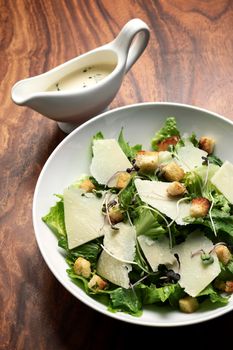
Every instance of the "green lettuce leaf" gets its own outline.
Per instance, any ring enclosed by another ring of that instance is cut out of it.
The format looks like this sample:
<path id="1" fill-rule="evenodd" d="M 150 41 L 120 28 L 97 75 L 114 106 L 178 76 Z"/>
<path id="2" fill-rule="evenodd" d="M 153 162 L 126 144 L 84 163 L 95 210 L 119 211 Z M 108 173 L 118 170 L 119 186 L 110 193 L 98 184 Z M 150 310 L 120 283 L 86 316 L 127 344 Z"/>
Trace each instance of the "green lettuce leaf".
<path id="1" fill-rule="evenodd" d="M 127 219 L 128 215 L 133 223 L 135 219 L 136 219 L 138 215 L 138 211 L 136 209 L 141 203 L 139 196 L 136 196 L 136 188 L 134 182 L 134 178 L 132 178 L 125 188 L 119 192 L 118 201 L 119 199 L 120 208 L 125 212 L 125 216 Z"/>
<path id="2" fill-rule="evenodd" d="M 122 311 L 130 314 L 134 316 L 141 316 L 142 312 L 142 307 L 141 294 L 139 289 L 135 287 L 136 288 L 130 289 L 117 288 L 109 294 L 111 302 L 110 303 L 109 310 L 113 312 Z"/>
<path id="3" fill-rule="evenodd" d="M 49 213 L 43 217 L 42 218 L 42 219 L 48 226 L 57 237 L 58 239 L 62 237 L 62 236 L 66 236 L 65 222 L 64 217 L 64 207 L 63 200 L 61 200 L 54 205 L 56 206 L 51 207 Z"/>
<path id="4" fill-rule="evenodd" d="M 164 234 L 168 231 L 167 230 L 163 228 L 163 227 L 159 221 L 159 217 L 160 216 L 155 213 L 153 213 L 149 210 L 142 208 L 139 213 L 139 217 L 137 218 L 135 226 L 136 226 L 136 231 L 138 236 L 140 235 L 144 235 L 149 237 L 153 239 L 155 239 Z"/>
<path id="5" fill-rule="evenodd" d="M 219 279 L 223 281 L 232 280 L 233 280 L 233 260 L 231 260 L 228 262 L 229 263 L 225 265 L 220 262 L 221 270 L 220 274 L 218 276 Z"/>
<path id="6" fill-rule="evenodd" d="M 126 142 L 126 141 L 123 134 L 123 128 L 122 128 L 118 138 L 118 142 L 121 148 L 127 157 L 131 160 L 135 158 L 137 152 L 141 150 L 142 149 L 142 145 L 138 144 L 134 146 L 130 146 L 128 142 Z"/>
<path id="7" fill-rule="evenodd" d="M 159 149 L 158 148 L 158 144 L 162 141 L 168 138 L 173 136 L 177 136 L 180 137 L 180 133 L 178 129 L 177 128 L 176 119 L 173 117 L 168 117 L 165 122 L 164 126 L 156 133 L 151 142 L 152 148 L 155 150 Z"/>
<path id="8" fill-rule="evenodd" d="M 100 140 L 104 139 L 104 136 L 102 132 L 100 131 L 96 133 L 92 138 L 92 142 L 96 140 Z"/>
<path id="9" fill-rule="evenodd" d="M 66 236 L 64 236 L 59 239 L 58 244 L 61 248 L 65 249 L 67 253 L 67 257 L 70 261 L 74 263 L 74 262 L 78 257 L 82 257 L 90 261 L 93 267 L 95 267 L 97 262 L 97 260 L 102 249 L 100 245 L 102 243 L 102 239 L 96 239 L 90 242 L 88 242 L 78 247 L 74 248 L 70 250 L 68 248 L 68 244 Z"/>
<path id="10" fill-rule="evenodd" d="M 219 293 L 215 290 L 214 289 L 212 285 L 208 285 L 203 291 L 199 293 L 198 297 L 203 296 L 208 296 L 210 301 L 213 303 L 218 303 L 224 305 L 228 303 L 229 296 L 224 296 Z"/>
<path id="11" fill-rule="evenodd" d="M 100 131 L 98 132 L 92 137 L 91 144 L 91 155 L 93 158 L 93 144 L 95 140 L 100 140 L 104 139 L 104 136 L 102 132 Z"/>
<path id="12" fill-rule="evenodd" d="M 168 301 L 172 306 L 176 306 L 178 305 L 178 301 L 184 294 L 183 289 L 178 285 L 180 284 L 170 284 L 159 288 L 152 284 L 148 286 L 141 284 L 140 287 L 142 290 L 143 300 L 143 304 L 151 304 Z"/>
<path id="13" fill-rule="evenodd" d="M 233 237 L 233 215 L 229 215 L 229 214 L 217 209 L 213 209 L 211 213 L 212 217 L 215 227 L 217 233 L 221 231 Z M 212 223 L 211 223 L 209 215 L 205 216 L 207 217 L 201 218 L 193 218 L 189 217 L 185 219 L 186 222 L 194 224 L 202 225 L 212 229 Z"/>

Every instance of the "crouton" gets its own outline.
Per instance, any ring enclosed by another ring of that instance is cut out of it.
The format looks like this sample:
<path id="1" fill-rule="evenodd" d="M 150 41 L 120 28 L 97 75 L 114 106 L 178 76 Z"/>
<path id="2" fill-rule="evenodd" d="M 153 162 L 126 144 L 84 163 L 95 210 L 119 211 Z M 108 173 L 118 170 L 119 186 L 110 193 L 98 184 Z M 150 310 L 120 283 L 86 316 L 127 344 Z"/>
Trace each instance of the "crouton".
<path id="1" fill-rule="evenodd" d="M 91 274 L 91 266 L 90 262 L 82 257 L 78 257 L 75 262 L 73 268 L 76 274 L 82 276 L 86 278 L 89 278 Z"/>
<path id="2" fill-rule="evenodd" d="M 167 151 L 169 146 L 173 145 L 175 146 L 178 142 L 180 138 L 177 136 L 172 136 L 168 138 L 167 138 L 159 143 L 158 146 L 158 151 Z"/>
<path id="3" fill-rule="evenodd" d="M 195 198 L 191 201 L 190 216 L 197 218 L 200 217 L 205 217 L 208 213 L 210 207 L 210 203 L 208 199 L 203 197 L 197 197 L 199 198 Z"/>
<path id="4" fill-rule="evenodd" d="M 116 188 L 121 189 L 125 188 L 129 182 L 131 177 L 131 175 L 129 173 L 125 172 L 120 172 L 117 177 Z"/>
<path id="5" fill-rule="evenodd" d="M 204 136 L 200 138 L 199 143 L 199 148 L 207 152 L 208 154 L 212 154 L 214 149 L 215 144 L 215 140 L 210 137 Z"/>
<path id="6" fill-rule="evenodd" d="M 136 155 L 135 162 L 135 166 L 138 167 L 140 172 L 145 173 L 149 173 L 153 172 L 157 169 L 158 165 L 158 152 L 150 151 L 139 151 Z"/>
<path id="7" fill-rule="evenodd" d="M 198 309 L 199 305 L 199 304 L 196 298 L 190 296 L 186 296 L 186 297 L 180 299 L 179 302 L 179 307 L 182 312 L 188 313 L 192 313 L 194 312 Z"/>
<path id="8" fill-rule="evenodd" d="M 229 293 L 233 293 L 233 281 L 224 281 L 216 279 L 214 283 L 215 288 L 216 288 L 224 292 Z"/>
<path id="9" fill-rule="evenodd" d="M 220 261 L 225 265 L 231 260 L 232 256 L 230 250 L 224 245 L 217 245 L 214 249 L 219 260 Z"/>
<path id="10" fill-rule="evenodd" d="M 101 277 L 96 274 L 95 273 L 88 283 L 88 286 L 90 289 L 101 290 L 105 289 L 107 285 L 107 282 L 102 279 Z"/>
<path id="11" fill-rule="evenodd" d="M 173 181 L 175 182 L 170 183 L 167 189 L 167 191 L 168 195 L 173 197 L 178 196 L 179 196 L 183 195 L 186 191 L 186 190 L 185 186 L 181 183 L 177 181 Z"/>
<path id="12" fill-rule="evenodd" d="M 111 206 L 108 207 L 108 213 L 110 220 L 113 225 L 117 224 L 119 222 L 123 221 L 124 217 L 124 216 L 120 208 L 119 207 L 118 203 L 117 205 Z"/>
<path id="13" fill-rule="evenodd" d="M 169 163 L 162 168 L 162 173 L 164 177 L 167 181 L 179 181 L 183 179 L 184 175 L 185 174 L 183 169 L 176 163 L 173 161 Z"/>
<path id="14" fill-rule="evenodd" d="M 95 188 L 95 186 L 90 179 L 86 179 L 84 180 L 83 180 L 79 187 L 85 191 L 86 192 L 92 192 Z"/>

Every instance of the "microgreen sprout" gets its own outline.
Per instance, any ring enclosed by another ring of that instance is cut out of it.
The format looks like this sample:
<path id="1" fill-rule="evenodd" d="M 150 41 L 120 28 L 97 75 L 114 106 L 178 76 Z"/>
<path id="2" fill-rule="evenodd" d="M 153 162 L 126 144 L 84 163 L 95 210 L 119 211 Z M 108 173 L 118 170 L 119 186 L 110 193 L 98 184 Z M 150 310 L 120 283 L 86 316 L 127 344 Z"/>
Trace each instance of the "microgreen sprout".
<path id="1" fill-rule="evenodd" d="M 200 254 L 201 259 L 203 264 L 205 265 L 209 265 L 213 263 L 214 262 L 214 258 L 211 254 L 213 250 L 209 251 L 211 252 L 206 252 L 202 249 L 199 250 L 193 253 L 191 253 L 191 258 L 198 254 Z"/>
<path id="2" fill-rule="evenodd" d="M 180 203 L 181 203 L 190 199 L 190 197 L 184 197 L 177 201 L 176 206 L 177 211 L 176 216 L 169 224 L 168 227 L 172 227 L 170 226 L 178 219 L 180 212 Z"/>
<path id="3" fill-rule="evenodd" d="M 209 211 L 209 215 L 211 223 L 213 230 L 215 236 L 217 236 L 216 228 L 212 217 L 212 211 L 214 204 L 214 199 L 211 192 L 209 194 L 211 198 L 212 202 L 211 200 L 211 205 Z"/>
<path id="4" fill-rule="evenodd" d="M 146 273 L 148 274 L 151 273 L 137 262 L 135 261 L 131 261 L 118 257 L 110 252 L 103 244 L 100 244 L 101 248 L 109 255 L 113 258 L 123 263 L 132 265 L 136 265 L 140 268 Z"/>
<path id="5" fill-rule="evenodd" d="M 212 255 L 208 253 L 203 252 L 201 255 L 201 258 L 204 265 L 208 265 L 213 263 L 214 261 L 214 259 Z"/>

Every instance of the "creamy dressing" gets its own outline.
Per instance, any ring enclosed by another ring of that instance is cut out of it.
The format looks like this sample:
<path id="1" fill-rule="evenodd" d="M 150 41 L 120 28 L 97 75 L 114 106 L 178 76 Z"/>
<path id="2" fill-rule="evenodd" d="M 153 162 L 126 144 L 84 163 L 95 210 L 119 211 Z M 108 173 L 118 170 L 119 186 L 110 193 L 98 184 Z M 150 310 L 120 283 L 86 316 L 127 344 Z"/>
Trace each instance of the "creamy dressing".
<path id="1" fill-rule="evenodd" d="M 62 78 L 58 81 L 49 87 L 47 91 L 66 91 L 71 90 L 84 89 L 96 85 L 113 71 L 116 65 L 110 64 L 101 64 L 99 65 L 93 65 L 87 66 L 73 72 Z"/>

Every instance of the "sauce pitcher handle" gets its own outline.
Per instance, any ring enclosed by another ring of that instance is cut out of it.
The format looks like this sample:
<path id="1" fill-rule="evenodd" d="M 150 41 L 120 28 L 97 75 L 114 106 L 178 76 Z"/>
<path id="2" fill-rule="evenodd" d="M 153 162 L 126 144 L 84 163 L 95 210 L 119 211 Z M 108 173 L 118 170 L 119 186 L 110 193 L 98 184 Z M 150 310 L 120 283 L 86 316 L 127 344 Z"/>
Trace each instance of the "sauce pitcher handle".
<path id="1" fill-rule="evenodd" d="M 116 50 L 121 54 L 125 54 L 126 63 L 125 64 L 125 74 L 127 72 L 140 56 L 142 54 L 148 43 L 150 35 L 150 30 L 146 23 L 139 19 L 135 18 L 126 23 L 118 35 L 112 43 Z"/>

